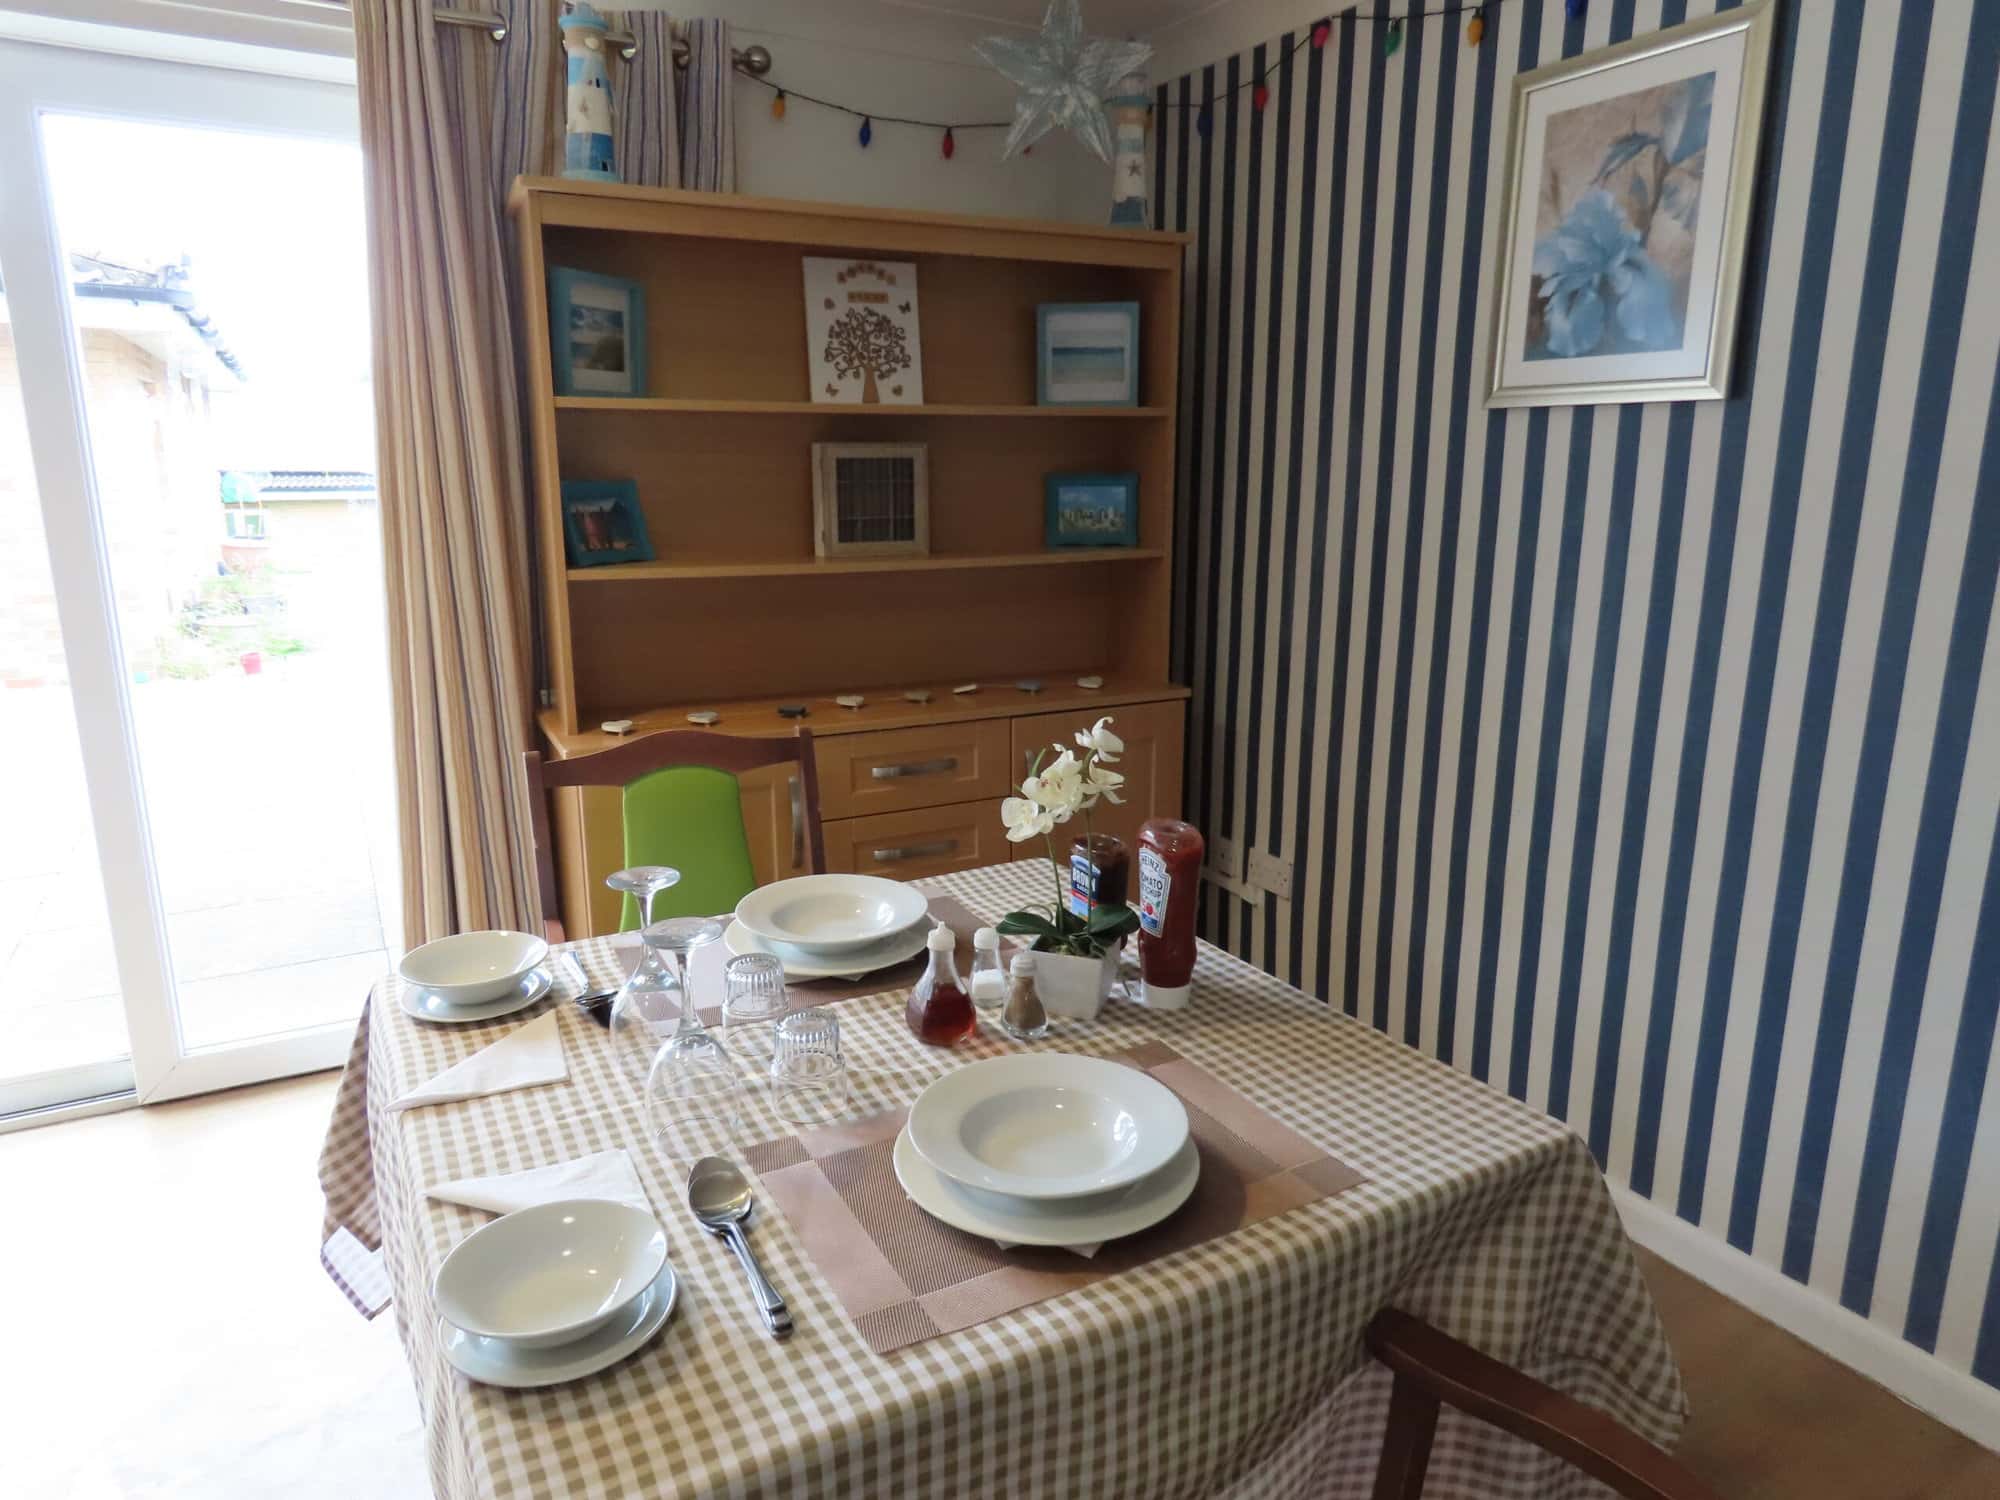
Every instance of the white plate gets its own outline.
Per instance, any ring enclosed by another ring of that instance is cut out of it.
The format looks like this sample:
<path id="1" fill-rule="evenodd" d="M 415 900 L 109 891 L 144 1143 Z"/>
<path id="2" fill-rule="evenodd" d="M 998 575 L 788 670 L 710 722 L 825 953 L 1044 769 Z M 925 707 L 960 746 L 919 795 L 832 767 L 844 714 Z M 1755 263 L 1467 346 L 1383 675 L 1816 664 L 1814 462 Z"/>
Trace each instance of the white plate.
<path id="1" fill-rule="evenodd" d="M 798 980 L 857 977 L 901 963 L 923 952 L 930 923 L 922 922 L 903 933 L 896 934 L 881 944 L 836 955 L 805 953 L 786 944 L 767 942 L 745 927 L 740 921 L 732 920 L 724 935 L 725 948 L 734 956 L 763 952 L 779 958 L 788 978 Z"/>
<path id="2" fill-rule="evenodd" d="M 486 1384 L 517 1389 L 539 1388 L 582 1378 L 613 1366 L 646 1344 L 666 1322 L 678 1299 L 678 1281 L 671 1266 L 662 1270 L 647 1292 L 607 1325 L 576 1342 L 548 1349 L 522 1350 L 504 1341 L 469 1334 L 439 1317 L 436 1326 L 437 1339 L 447 1361 L 469 1378 Z"/>
<path id="3" fill-rule="evenodd" d="M 917 1151 L 906 1128 L 894 1144 L 893 1163 L 899 1182 L 915 1204 L 946 1224 L 969 1233 L 1015 1245 L 1046 1246 L 1088 1245 L 1135 1234 L 1164 1220 L 1188 1200 L 1199 1178 L 1199 1151 L 1191 1138 L 1163 1171 L 1118 1192 L 1089 1199 L 1036 1203 L 1001 1198 L 966 1188 L 943 1177 Z"/>
<path id="4" fill-rule="evenodd" d="M 403 985 L 399 997 L 401 1007 L 405 1013 L 416 1019 L 444 1024 L 467 1024 L 487 1021 L 510 1015 L 539 1001 L 552 988 L 552 979 L 547 969 L 537 969 L 518 982 L 514 991 L 498 1000 L 474 1007 L 451 1004 L 430 991 L 408 984 Z"/>
<path id="5" fill-rule="evenodd" d="M 734 916 L 751 932 L 768 943 L 785 944 L 801 952 L 825 956 L 844 955 L 882 943 L 920 923 L 928 911 L 928 898 L 909 884 L 880 877 L 851 874 L 800 876 L 755 888 L 738 903 Z"/>
<path id="6" fill-rule="evenodd" d="M 1103 1059 L 1069 1054 L 1036 1053 L 993 1058 L 955 1069 L 930 1084 L 911 1107 L 907 1129 L 916 1148 L 941 1175 L 971 1187 L 1016 1198 L 1063 1199 L 1114 1191 L 1154 1174 L 1174 1158 L 1188 1140 L 1187 1111 L 1173 1091 L 1137 1069 Z"/>

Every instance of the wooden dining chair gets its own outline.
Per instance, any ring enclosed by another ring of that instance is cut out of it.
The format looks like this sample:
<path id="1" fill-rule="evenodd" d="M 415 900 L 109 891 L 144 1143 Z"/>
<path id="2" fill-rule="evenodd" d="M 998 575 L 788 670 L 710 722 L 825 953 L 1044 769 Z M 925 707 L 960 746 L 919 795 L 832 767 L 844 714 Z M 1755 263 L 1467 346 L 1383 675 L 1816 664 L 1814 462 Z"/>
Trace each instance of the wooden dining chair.
<path id="1" fill-rule="evenodd" d="M 536 868 L 546 936 L 553 942 L 563 941 L 548 796 L 555 788 L 616 787 L 623 790 L 626 864 L 668 864 L 682 871 L 682 882 L 655 902 L 656 915 L 708 915 L 729 910 L 756 884 L 742 813 L 738 774 L 772 765 L 796 764 L 800 785 L 800 831 L 811 873 L 824 873 L 825 861 L 811 731 L 802 725 L 792 737 L 737 736 L 698 730 L 662 731 L 571 759 L 547 761 L 535 750 L 523 753 L 532 810 Z M 667 896 L 674 898 L 665 912 L 659 908 Z"/>
<path id="2" fill-rule="evenodd" d="M 1441 1404 L 1449 1405 L 1522 1438 L 1559 1457 L 1630 1500 L 1719 1500 L 1716 1493 L 1671 1457 L 1610 1417 L 1451 1337 L 1408 1313 L 1389 1308 L 1376 1316 L 1364 1335 L 1371 1352 L 1394 1373 L 1390 1410 L 1373 1500 L 1418 1500 L 1422 1490 Z"/>

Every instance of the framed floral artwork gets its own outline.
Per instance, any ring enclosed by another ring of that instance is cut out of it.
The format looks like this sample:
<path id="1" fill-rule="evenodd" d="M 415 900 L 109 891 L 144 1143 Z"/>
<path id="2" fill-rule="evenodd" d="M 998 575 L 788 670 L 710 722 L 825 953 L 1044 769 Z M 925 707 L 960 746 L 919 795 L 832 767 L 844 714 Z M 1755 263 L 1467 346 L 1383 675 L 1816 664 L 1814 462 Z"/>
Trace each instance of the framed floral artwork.
<path id="1" fill-rule="evenodd" d="M 1769 70 L 1773 0 L 1752 0 L 1744 6 L 1519 75 L 1514 82 L 1489 399 L 1497 407 L 1721 398 L 1727 395 Z"/>

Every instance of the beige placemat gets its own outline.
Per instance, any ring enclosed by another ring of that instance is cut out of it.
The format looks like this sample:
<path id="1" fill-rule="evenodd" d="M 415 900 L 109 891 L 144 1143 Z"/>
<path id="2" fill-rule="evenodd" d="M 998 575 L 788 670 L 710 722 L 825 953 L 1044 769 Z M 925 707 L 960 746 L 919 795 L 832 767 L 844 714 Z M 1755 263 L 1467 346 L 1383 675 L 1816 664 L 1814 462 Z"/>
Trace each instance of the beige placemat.
<path id="1" fill-rule="evenodd" d="M 1165 1044 L 1151 1041 L 1110 1056 L 1147 1072 L 1182 1098 L 1201 1160 L 1200 1179 L 1190 1199 L 1168 1219 L 1141 1234 L 1110 1242 L 1088 1260 L 1065 1249 L 999 1248 L 993 1241 L 952 1228 L 930 1217 L 906 1196 L 895 1175 L 891 1153 L 908 1111 L 902 1108 L 753 1145 L 744 1153 L 871 1349 L 885 1353 L 1010 1312 L 1355 1186 L 1364 1178 Z"/>
<path id="2" fill-rule="evenodd" d="M 925 970 L 926 956 L 923 952 L 905 962 L 852 979 L 787 980 L 794 1006 L 818 1005 L 912 986 Z M 724 944 L 716 942 L 697 950 L 692 958 L 690 978 L 697 1000 L 697 1010 L 705 1024 L 719 1024 L 726 963 L 733 956 Z M 961 977 L 968 975 L 973 954 L 972 939 L 975 931 L 986 924 L 954 897 L 929 893 L 929 916 L 951 928 L 957 937 L 956 957 Z M 642 949 L 635 942 L 618 950 L 622 971 L 628 975 L 638 963 Z M 1011 939 L 1002 939 L 1003 962 L 1016 944 Z"/>

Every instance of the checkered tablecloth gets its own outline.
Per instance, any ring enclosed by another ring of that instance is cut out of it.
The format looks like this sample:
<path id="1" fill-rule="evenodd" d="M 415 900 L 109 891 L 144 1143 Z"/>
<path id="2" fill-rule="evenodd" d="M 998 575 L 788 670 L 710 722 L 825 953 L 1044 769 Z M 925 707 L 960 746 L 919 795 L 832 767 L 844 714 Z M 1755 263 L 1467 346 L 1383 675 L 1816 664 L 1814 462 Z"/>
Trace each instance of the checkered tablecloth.
<path id="1" fill-rule="evenodd" d="M 1071 1027 L 1064 1049 L 1099 1054 L 1163 1040 L 1365 1175 L 1361 1186 L 1012 1313 L 881 1356 L 867 1348 L 780 1214 L 761 1215 L 754 1233 L 763 1264 L 792 1307 L 799 1332 L 783 1345 L 765 1335 L 725 1246 L 695 1231 L 679 1200 L 676 1167 L 648 1138 L 599 1028 L 562 1005 L 569 1082 L 388 1116 L 383 1105 L 526 1018 L 480 1027 L 425 1027 L 400 1013 L 393 976 L 377 983 L 344 1077 L 321 1164 L 331 1268 L 359 1306 L 379 1304 L 363 1250 L 377 1247 L 427 1427 L 432 1484 L 438 1496 L 1259 1496 L 1367 1496 L 1387 1406 L 1387 1375 L 1367 1357 L 1360 1334 L 1378 1308 L 1399 1305 L 1671 1445 L 1686 1409 L 1679 1374 L 1609 1194 L 1584 1145 L 1561 1125 L 1204 944 L 1188 1009 L 1160 1014 L 1114 1001 L 1092 1028 Z M 621 1145 L 631 1152 L 665 1225 L 684 1294 L 672 1321 L 651 1345 L 610 1372 L 542 1392 L 508 1392 L 465 1381 L 440 1356 L 428 1286 L 439 1260 L 486 1216 L 424 1198 L 428 1183 L 542 1165 Z M 1515 1439 L 1446 1413 L 1426 1496 L 1534 1500 L 1598 1494 L 1596 1487 Z M 920 1044 L 902 1023 L 903 990 L 839 1003 L 859 1110 L 905 1104 L 955 1059 Z M 1046 874 L 1015 864 L 926 881 L 989 916 L 1036 898 Z M 620 972 L 609 941 L 575 945 L 594 981 Z M 775 1135 L 780 1123 L 759 1103 L 745 1138 Z"/>

